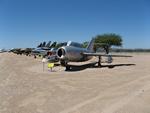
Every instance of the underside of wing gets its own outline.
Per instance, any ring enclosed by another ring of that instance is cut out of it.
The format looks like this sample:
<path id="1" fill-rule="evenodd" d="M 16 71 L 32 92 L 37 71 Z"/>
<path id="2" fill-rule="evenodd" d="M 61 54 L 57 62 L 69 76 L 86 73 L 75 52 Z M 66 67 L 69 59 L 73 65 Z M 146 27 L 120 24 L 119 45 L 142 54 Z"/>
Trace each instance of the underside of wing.
<path id="1" fill-rule="evenodd" d="M 123 55 L 118 55 L 108 54 L 96 53 L 84 53 L 86 52 L 82 53 L 83 55 L 88 56 L 100 56 L 109 57 L 107 56 L 116 57 L 131 57 L 133 56 Z"/>

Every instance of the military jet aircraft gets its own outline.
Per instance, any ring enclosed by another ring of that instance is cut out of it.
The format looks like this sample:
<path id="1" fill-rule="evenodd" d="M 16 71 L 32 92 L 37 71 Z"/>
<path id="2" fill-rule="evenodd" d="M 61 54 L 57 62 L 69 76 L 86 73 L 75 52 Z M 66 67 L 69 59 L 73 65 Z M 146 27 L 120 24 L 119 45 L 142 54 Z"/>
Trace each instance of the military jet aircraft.
<path id="1" fill-rule="evenodd" d="M 46 42 L 44 42 L 37 46 L 37 48 L 33 49 L 31 53 L 33 55 L 46 56 L 47 56 L 50 50 L 51 50 L 50 45 L 51 45 L 51 41 L 49 41 L 46 45 Z"/>
<path id="2" fill-rule="evenodd" d="M 67 44 L 67 42 L 62 43 L 58 43 L 57 45 L 57 42 L 53 42 L 52 45 L 50 40 L 46 45 L 46 42 L 44 42 L 37 46 L 38 47 L 33 50 L 32 51 L 32 55 L 36 56 L 37 55 L 41 56 L 46 57 L 48 62 L 58 62 L 59 60 L 57 57 L 56 53 L 57 49 L 58 48 L 64 46 L 68 45 Z"/>
<path id="3" fill-rule="evenodd" d="M 18 55 L 23 55 L 21 54 L 27 55 L 27 56 L 31 54 L 31 51 L 34 49 L 32 48 L 13 48 L 8 51 L 11 52 L 12 52 Z"/>
<path id="4" fill-rule="evenodd" d="M 89 60 L 94 56 L 98 56 L 99 60 L 98 61 L 98 66 L 101 66 L 101 58 L 102 56 L 107 57 L 108 57 L 109 62 L 107 63 L 111 63 L 112 61 L 112 57 L 130 57 L 132 56 L 120 55 L 111 55 L 107 54 L 95 53 L 93 49 L 95 39 L 93 38 L 89 44 L 88 44 L 87 48 L 83 48 L 81 44 L 74 42 L 69 41 L 66 46 L 63 46 L 59 48 L 58 49 L 56 53 L 56 54 L 60 61 L 61 65 L 65 66 L 66 68 L 66 70 L 70 70 L 70 65 L 69 67 L 68 62 L 81 62 Z"/>
<path id="5" fill-rule="evenodd" d="M 4 49 L 0 49 L 0 53 L 7 52 L 9 50 Z"/>

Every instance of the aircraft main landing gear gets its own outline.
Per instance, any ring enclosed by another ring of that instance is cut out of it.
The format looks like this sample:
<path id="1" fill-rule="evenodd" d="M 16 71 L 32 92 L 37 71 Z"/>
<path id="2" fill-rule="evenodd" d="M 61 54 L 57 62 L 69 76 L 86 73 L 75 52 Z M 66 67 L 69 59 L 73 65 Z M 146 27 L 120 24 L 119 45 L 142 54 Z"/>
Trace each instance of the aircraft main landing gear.
<path id="1" fill-rule="evenodd" d="M 99 56 L 98 59 L 98 67 L 101 67 L 101 56 Z"/>
<path id="2" fill-rule="evenodd" d="M 64 60 L 63 60 L 59 62 L 61 63 L 61 65 L 66 67 L 65 71 L 68 71 L 72 68 L 67 64 L 68 62 Z"/>
<path id="3" fill-rule="evenodd" d="M 69 71 L 71 67 L 67 65 L 65 71 Z"/>

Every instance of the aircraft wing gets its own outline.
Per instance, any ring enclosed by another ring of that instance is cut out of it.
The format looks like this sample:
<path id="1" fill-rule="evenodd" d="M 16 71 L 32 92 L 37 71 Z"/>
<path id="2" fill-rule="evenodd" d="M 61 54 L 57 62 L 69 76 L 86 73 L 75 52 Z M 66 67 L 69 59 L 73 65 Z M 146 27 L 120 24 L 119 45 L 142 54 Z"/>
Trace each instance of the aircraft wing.
<path id="1" fill-rule="evenodd" d="M 110 56 L 115 57 L 131 57 L 133 56 L 123 55 L 112 55 L 114 54 L 110 55 L 112 54 L 107 54 L 95 53 L 84 53 L 86 52 L 82 53 L 83 55 L 88 56 L 102 56 L 106 57 Z"/>

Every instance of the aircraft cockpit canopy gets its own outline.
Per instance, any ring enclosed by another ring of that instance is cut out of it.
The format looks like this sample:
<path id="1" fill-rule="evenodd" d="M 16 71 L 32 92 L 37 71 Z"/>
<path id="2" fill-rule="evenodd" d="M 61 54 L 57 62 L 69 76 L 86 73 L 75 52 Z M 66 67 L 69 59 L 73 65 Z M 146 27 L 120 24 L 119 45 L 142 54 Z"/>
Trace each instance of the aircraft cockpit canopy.
<path id="1" fill-rule="evenodd" d="M 83 47 L 82 44 L 76 42 L 68 41 L 67 46 L 70 46 L 82 48 Z"/>

